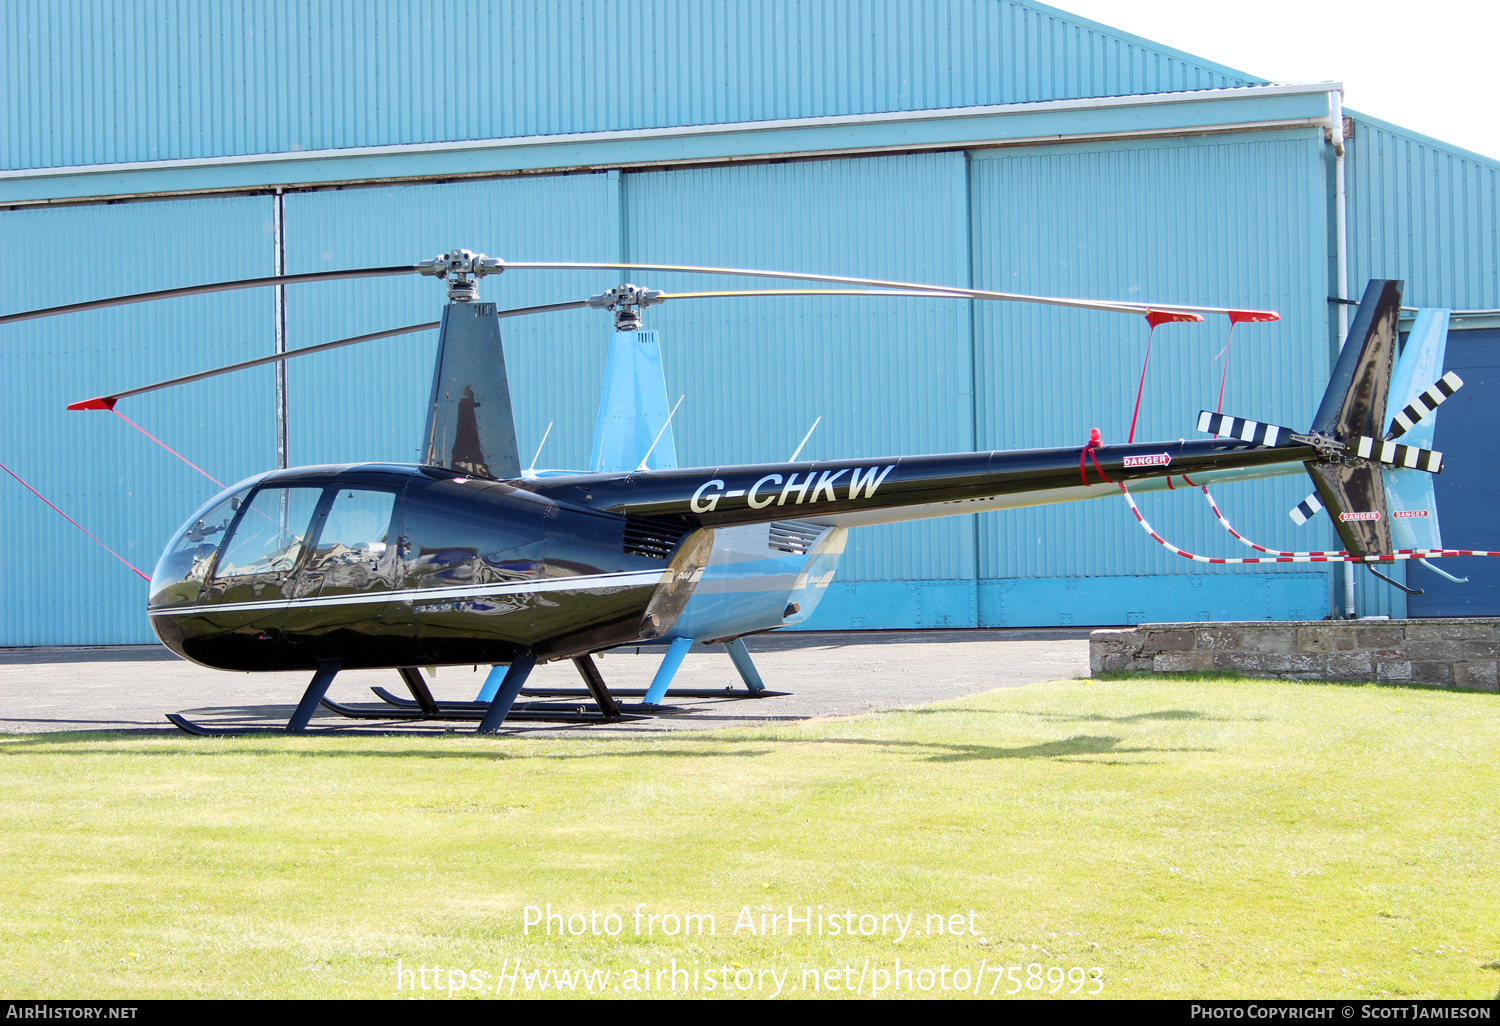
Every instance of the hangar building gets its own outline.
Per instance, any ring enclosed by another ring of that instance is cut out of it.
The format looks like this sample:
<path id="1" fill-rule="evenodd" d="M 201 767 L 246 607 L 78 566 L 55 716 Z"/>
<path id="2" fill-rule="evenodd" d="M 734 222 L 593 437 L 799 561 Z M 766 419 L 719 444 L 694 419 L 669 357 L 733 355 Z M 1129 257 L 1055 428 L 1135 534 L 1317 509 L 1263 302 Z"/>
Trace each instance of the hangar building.
<path id="1" fill-rule="evenodd" d="M 1273 84 L 1027 0 L 828 0 L 407 3 L 402 0 L 121 0 L 107 15 L 78 1 L 5 4 L 0 139 L 0 312 L 239 277 L 414 262 L 460 246 L 515 260 L 632 260 L 816 271 L 1047 294 L 1279 309 L 1279 323 L 1239 326 L 1232 351 L 1224 411 L 1297 427 L 1310 421 L 1339 342 L 1340 304 L 1373 276 L 1404 278 L 1408 303 L 1458 309 L 1448 359 L 1469 384 L 1439 417 L 1438 447 L 1449 455 L 1438 493 L 1447 542 L 1500 549 L 1492 498 L 1495 458 L 1475 429 L 1494 407 L 1500 295 L 1498 163 L 1344 109 L 1338 83 Z M 670 394 L 687 396 L 674 427 L 682 465 L 785 459 L 818 416 L 811 459 L 1082 444 L 1094 426 L 1115 441 L 1127 431 L 1148 333 L 1143 318 L 967 301 L 794 297 L 685 302 L 647 312 L 663 341 Z M 68 402 L 275 351 L 436 318 L 443 292 L 431 279 L 382 279 L 224 293 L 1 326 L 0 462 L 147 573 L 168 535 L 216 486 L 113 414 L 64 412 Z M 1206 567 L 1152 545 L 1117 500 L 1096 501 L 856 530 L 837 580 L 809 627 L 828 629 L 1113 624 L 1147 620 L 1305 618 L 1341 612 L 1335 569 Z M 436 338 L 431 331 L 292 362 L 283 395 L 266 368 L 121 402 L 122 414 L 225 484 L 277 465 L 415 459 Z M 149 642 L 142 581 L 14 481 L 0 476 L 0 646 Z M 554 424 L 541 466 L 584 465 L 610 326 L 604 313 L 571 311 L 505 323 L 522 451 Z M 1138 430 L 1143 437 L 1191 437 L 1197 410 L 1216 401 L 1226 321 L 1158 330 Z M 1304 478 L 1225 485 L 1217 496 L 1243 533 L 1280 548 L 1330 547 L 1326 520 L 1296 529 L 1286 514 L 1310 489 Z M 1413 569 L 1428 593 L 1413 599 L 1361 578 L 1359 613 L 1500 613 L 1500 571 L 1476 565 L 1462 587 Z M 1144 511 L 1165 536 L 1194 551 L 1240 555 L 1192 492 L 1142 496 Z M 621 281 L 611 274 L 511 272 L 483 282 L 483 298 L 509 306 L 582 298 Z M 653 288 L 721 287 L 723 281 L 652 273 L 631 278 Z"/>

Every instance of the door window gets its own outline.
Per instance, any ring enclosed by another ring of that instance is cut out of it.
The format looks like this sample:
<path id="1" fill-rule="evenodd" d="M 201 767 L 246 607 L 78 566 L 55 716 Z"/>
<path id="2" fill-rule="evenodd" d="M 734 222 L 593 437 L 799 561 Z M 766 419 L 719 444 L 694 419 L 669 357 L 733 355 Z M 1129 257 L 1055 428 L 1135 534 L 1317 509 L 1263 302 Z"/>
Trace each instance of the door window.
<path id="1" fill-rule="evenodd" d="M 256 492 L 248 508 L 243 511 L 215 569 L 214 580 L 240 583 L 248 578 L 283 577 L 295 567 L 303 549 L 310 522 L 323 492 L 320 487 L 291 487 L 287 488 L 263 488 Z"/>
<path id="2" fill-rule="evenodd" d="M 395 558 L 394 543 L 391 533 L 396 497 L 395 492 L 344 488 L 336 492 L 327 510 L 306 570 L 310 583 L 316 581 L 322 594 L 367 590 L 373 587 L 388 587 Z"/>

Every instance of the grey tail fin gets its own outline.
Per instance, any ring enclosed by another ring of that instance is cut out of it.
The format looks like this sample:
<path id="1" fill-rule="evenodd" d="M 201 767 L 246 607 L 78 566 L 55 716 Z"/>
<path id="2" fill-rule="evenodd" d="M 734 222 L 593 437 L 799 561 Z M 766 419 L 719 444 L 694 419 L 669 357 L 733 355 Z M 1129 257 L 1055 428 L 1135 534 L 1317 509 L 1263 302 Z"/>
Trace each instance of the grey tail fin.
<path id="1" fill-rule="evenodd" d="M 423 436 L 423 463 L 471 476 L 505 479 L 520 478 L 521 472 L 508 380 L 495 303 L 451 302 L 445 307 L 441 325 L 427 421 Z"/>
<path id="2" fill-rule="evenodd" d="M 1394 280 L 1370 280 L 1313 422 L 1313 431 L 1340 438 L 1353 436 L 1384 437 L 1383 421 L 1398 345 L 1398 328 L 1403 282 Z"/>
<path id="3" fill-rule="evenodd" d="M 1403 282 L 1392 280 L 1370 280 L 1313 422 L 1313 431 L 1351 444 L 1356 437 L 1381 438 L 1385 434 L 1383 424 L 1399 341 L 1398 328 Z M 1333 462 L 1307 463 L 1307 469 L 1346 549 L 1354 555 L 1389 554 L 1393 546 L 1382 471 L 1372 464 L 1347 465 Z"/>

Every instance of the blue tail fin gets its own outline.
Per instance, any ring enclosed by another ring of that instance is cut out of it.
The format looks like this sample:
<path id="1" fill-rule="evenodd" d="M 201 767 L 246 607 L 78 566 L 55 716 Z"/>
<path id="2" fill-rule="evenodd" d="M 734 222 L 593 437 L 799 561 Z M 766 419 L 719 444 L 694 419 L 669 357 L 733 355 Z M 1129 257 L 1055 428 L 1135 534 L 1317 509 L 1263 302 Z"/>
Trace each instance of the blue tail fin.
<path id="1" fill-rule="evenodd" d="M 1445 309 L 1424 309 L 1419 311 L 1393 375 L 1383 425 L 1385 435 L 1392 431 L 1394 419 L 1442 377 L 1450 312 Z M 1389 469 L 1383 473 L 1393 543 L 1397 549 L 1434 549 L 1442 547 L 1435 497 L 1433 475 L 1413 469 Z M 1428 449 L 1433 447 L 1436 414 L 1435 409 L 1401 434 L 1402 443 Z"/>
<path id="2" fill-rule="evenodd" d="M 658 335 L 656 331 L 623 331 L 612 334 L 588 468 L 591 473 L 634 471 L 649 451 L 648 470 L 672 469 L 678 467 L 672 427 L 668 423 L 669 409 Z M 650 445 L 660 432 L 662 436 L 653 450 Z"/>

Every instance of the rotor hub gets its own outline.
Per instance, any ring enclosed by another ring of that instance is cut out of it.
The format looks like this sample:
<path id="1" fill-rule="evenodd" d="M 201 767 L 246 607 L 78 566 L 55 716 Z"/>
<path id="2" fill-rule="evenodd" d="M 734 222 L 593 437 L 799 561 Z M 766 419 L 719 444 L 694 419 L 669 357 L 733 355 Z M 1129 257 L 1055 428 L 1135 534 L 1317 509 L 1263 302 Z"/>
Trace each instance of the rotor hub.
<path id="1" fill-rule="evenodd" d="M 665 297 L 662 291 L 643 288 L 626 283 L 589 298 L 587 302 L 591 308 L 608 310 L 615 314 L 615 331 L 637 331 L 642 330 L 641 309 L 662 303 Z"/>
<path id="2" fill-rule="evenodd" d="M 419 273 L 437 277 L 446 281 L 448 288 L 449 302 L 472 302 L 478 299 L 477 279 L 492 274 L 502 273 L 505 269 L 504 261 L 465 249 L 454 249 L 448 253 L 418 263 Z"/>
<path id="3" fill-rule="evenodd" d="M 1333 437 L 1317 431 L 1311 431 L 1306 434 L 1291 433 L 1292 440 L 1315 448 L 1323 459 L 1328 462 L 1353 463 L 1348 455 L 1349 445 Z"/>

